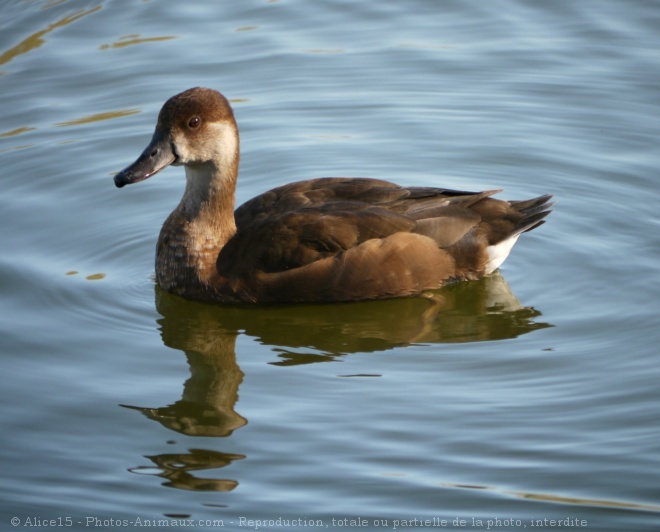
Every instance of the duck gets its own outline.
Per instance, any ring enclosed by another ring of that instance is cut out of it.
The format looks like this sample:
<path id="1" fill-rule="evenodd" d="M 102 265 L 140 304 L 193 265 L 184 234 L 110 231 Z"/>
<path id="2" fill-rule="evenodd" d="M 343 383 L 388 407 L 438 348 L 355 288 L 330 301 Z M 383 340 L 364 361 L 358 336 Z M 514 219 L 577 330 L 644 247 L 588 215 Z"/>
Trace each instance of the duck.
<path id="1" fill-rule="evenodd" d="M 117 188 L 150 178 L 168 166 L 184 166 L 186 181 L 182 199 L 163 224 L 157 241 L 155 262 L 156 282 L 163 290 L 189 299 L 229 304 L 327 303 L 423 296 L 452 282 L 476 280 L 492 273 L 501 266 L 521 234 L 541 226 L 550 212 L 552 194 L 546 194 L 527 200 L 507 201 L 491 197 L 502 189 L 474 192 L 427 186 L 403 186 L 384 180 L 362 177 L 324 177 L 289 183 L 263 193 L 234 209 L 240 155 L 239 132 L 232 108 L 226 97 L 214 89 L 195 87 L 171 97 L 162 105 L 151 141 L 135 162 L 113 176 Z"/>

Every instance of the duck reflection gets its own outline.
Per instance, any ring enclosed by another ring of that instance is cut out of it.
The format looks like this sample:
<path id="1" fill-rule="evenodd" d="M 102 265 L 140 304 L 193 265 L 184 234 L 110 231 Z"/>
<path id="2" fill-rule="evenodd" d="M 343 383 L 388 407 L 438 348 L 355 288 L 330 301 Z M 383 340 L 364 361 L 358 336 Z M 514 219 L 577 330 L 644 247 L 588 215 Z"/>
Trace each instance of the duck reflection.
<path id="1" fill-rule="evenodd" d="M 150 408 L 122 405 L 136 410 L 167 428 L 188 436 L 228 437 L 248 421 L 234 410 L 243 374 L 236 361 L 235 343 L 239 333 L 248 335 L 273 348 L 276 358 L 271 364 L 283 366 L 329 361 L 351 353 L 383 351 L 416 343 L 451 343 L 509 339 L 552 325 L 534 320 L 542 314 L 535 309 L 521 305 L 502 276 L 497 273 L 478 281 L 454 284 L 419 298 L 327 305 L 247 306 L 221 306 L 185 300 L 156 288 L 156 307 L 162 317 L 159 321 L 164 344 L 185 353 L 190 369 L 190 376 L 184 384 L 182 398 L 171 405 L 158 408 Z M 190 471 L 221 468 L 245 456 L 202 450 L 191 450 L 184 454 L 165 454 L 147 457 L 157 468 L 157 475 L 168 479 L 165 485 L 182 489 L 226 491 L 234 488 L 238 482 L 230 480 L 197 479 Z M 154 467 L 142 467 L 131 471 L 145 474 Z"/>
<path id="2" fill-rule="evenodd" d="M 166 428 L 190 436 L 202 436 L 225 437 L 246 424 L 247 420 L 234 411 L 234 407 L 238 397 L 238 388 L 243 378 L 243 374 L 236 362 L 235 349 L 236 332 L 228 331 L 217 324 L 211 323 L 199 313 L 191 313 L 172 320 L 166 317 L 160 320 L 163 341 L 167 346 L 185 351 L 191 375 L 184 384 L 182 398 L 171 405 L 158 408 L 149 408 L 121 405 L 140 411 L 147 417 L 162 424 Z M 159 304 L 159 311 L 163 312 Z"/>
<path id="3" fill-rule="evenodd" d="M 167 479 L 163 484 L 164 486 L 193 491 L 220 491 L 224 492 L 233 490 L 238 484 L 236 480 L 224 479 L 196 478 L 190 471 L 214 469 L 225 467 L 235 460 L 245 458 L 244 455 L 224 453 L 216 451 L 197 449 L 190 449 L 188 453 L 177 453 L 146 456 L 155 466 L 155 468 L 142 466 L 130 469 L 131 472 L 142 474 L 151 474 Z"/>

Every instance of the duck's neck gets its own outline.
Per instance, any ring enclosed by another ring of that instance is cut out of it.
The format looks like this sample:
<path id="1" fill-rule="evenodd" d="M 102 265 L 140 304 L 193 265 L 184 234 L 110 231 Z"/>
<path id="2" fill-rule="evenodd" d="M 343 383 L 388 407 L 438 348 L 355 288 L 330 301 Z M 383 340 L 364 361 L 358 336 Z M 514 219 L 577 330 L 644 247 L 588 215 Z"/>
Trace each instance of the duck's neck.
<path id="1" fill-rule="evenodd" d="M 210 162 L 202 165 L 186 166 L 186 188 L 180 203 L 167 219 L 161 231 L 157 247 L 156 264 L 157 280 L 161 287 L 168 291 L 185 295 L 190 291 L 204 290 L 212 284 L 217 273 L 216 262 L 219 252 L 236 231 L 234 215 L 234 202 L 238 163 L 237 157 L 231 164 L 221 164 L 221 162 Z"/>

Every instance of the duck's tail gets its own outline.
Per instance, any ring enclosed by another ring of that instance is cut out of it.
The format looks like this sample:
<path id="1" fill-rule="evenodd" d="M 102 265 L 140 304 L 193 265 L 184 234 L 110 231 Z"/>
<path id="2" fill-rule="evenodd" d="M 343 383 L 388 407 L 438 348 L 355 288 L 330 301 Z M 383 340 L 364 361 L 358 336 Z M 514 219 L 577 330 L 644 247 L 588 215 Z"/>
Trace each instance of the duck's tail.
<path id="1" fill-rule="evenodd" d="M 552 195 L 544 195 L 529 200 L 517 201 L 508 201 L 509 205 L 521 215 L 508 236 L 496 243 L 487 247 L 488 261 L 486 268 L 486 274 L 493 272 L 501 265 L 508 256 L 513 246 L 521 234 L 534 229 L 545 223 L 544 219 L 551 212 L 550 208 L 556 202 L 550 202 Z"/>
<path id="2" fill-rule="evenodd" d="M 552 212 L 551 207 L 557 202 L 551 202 L 553 195 L 547 194 L 529 200 L 517 201 L 509 201 L 510 205 L 517 211 L 523 215 L 516 225 L 512 236 L 518 235 L 524 232 L 530 231 L 545 223 L 544 219 Z"/>

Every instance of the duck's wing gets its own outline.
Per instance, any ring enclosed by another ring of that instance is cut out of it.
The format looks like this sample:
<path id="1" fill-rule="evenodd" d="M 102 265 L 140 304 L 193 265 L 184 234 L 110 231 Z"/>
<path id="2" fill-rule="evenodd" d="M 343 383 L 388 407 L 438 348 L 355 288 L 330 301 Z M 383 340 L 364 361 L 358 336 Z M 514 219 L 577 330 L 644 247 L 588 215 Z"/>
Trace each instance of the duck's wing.
<path id="1" fill-rule="evenodd" d="M 303 266 L 324 258 L 337 255 L 372 239 L 381 239 L 397 233 L 416 233 L 433 238 L 439 247 L 445 247 L 457 241 L 481 219 L 469 210 L 469 205 L 490 193 L 475 193 L 423 187 L 401 187 L 386 181 L 361 178 L 322 178 L 283 186 L 256 197 L 237 209 L 235 215 L 237 232 L 221 252 L 218 262 L 219 271 L 256 270 L 267 272 L 285 271 Z"/>
<path id="2" fill-rule="evenodd" d="M 382 207 L 352 202 L 331 202 L 323 205 L 308 205 L 281 212 L 277 210 L 260 214 L 251 219 L 237 223 L 237 232 L 221 251 L 217 263 L 220 272 L 231 273 L 232 277 L 241 276 L 256 271 L 271 273 L 299 268 L 325 258 L 336 256 L 369 240 L 383 238 L 396 233 L 409 233 L 417 223 L 403 215 Z"/>
<path id="3" fill-rule="evenodd" d="M 323 178 L 286 185 L 262 194 L 238 208 L 235 214 L 237 232 L 221 251 L 217 263 L 218 273 L 241 291 L 259 291 L 254 299 L 270 299 L 262 290 L 266 285 L 275 299 L 308 300 L 314 293 L 321 300 L 360 299 L 401 295 L 439 286 L 450 279 L 475 278 L 483 275 L 488 261 L 487 246 L 514 233 L 530 229 L 548 213 L 543 210 L 546 200 L 512 203 L 488 198 L 497 191 L 469 192 L 427 187 L 401 187 L 385 181 L 357 178 Z"/>

